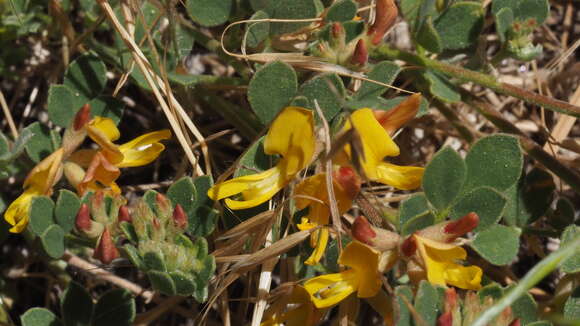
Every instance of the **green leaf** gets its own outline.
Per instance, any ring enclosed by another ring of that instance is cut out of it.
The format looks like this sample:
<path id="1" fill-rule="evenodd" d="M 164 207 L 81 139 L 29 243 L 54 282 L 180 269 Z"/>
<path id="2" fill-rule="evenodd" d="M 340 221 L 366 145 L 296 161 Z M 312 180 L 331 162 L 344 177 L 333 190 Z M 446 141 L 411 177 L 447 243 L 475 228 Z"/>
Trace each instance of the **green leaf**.
<path id="1" fill-rule="evenodd" d="M 99 299 L 95 307 L 93 315 L 93 326 L 109 326 L 113 325 L 118 326 L 131 325 L 135 317 L 136 311 L 135 302 L 130 292 L 124 289 L 115 289 L 107 292 Z"/>
<path id="2" fill-rule="evenodd" d="M 129 244 L 125 244 L 122 249 L 133 265 L 137 268 L 141 270 L 146 270 L 146 268 L 143 261 L 139 255 L 139 254 L 137 250 L 133 245 Z"/>
<path id="3" fill-rule="evenodd" d="M 436 0 L 401 0 L 400 3 L 401 14 L 409 24 L 412 30 L 416 32 L 418 28 L 422 26 L 428 16 L 432 16 L 437 14 L 437 10 L 435 4 Z"/>
<path id="4" fill-rule="evenodd" d="M 574 205 L 566 198 L 560 198 L 556 204 L 556 209 L 548 214 L 547 222 L 552 226 L 558 230 L 563 230 L 568 226 L 574 223 L 575 216 L 575 212 Z"/>
<path id="5" fill-rule="evenodd" d="M 268 64 L 264 66 L 256 72 L 249 84 L 248 89 L 248 99 L 253 109 L 262 123 L 268 125 L 280 111 L 289 104 L 296 93 L 297 87 L 297 77 L 293 68 L 287 64 L 277 61 Z"/>
<path id="6" fill-rule="evenodd" d="M 53 133 L 51 131 L 48 127 L 42 125 L 38 122 L 34 122 L 24 129 L 29 131 L 32 135 L 28 141 L 25 146 L 26 151 L 31 160 L 37 163 L 49 155 L 57 149 L 60 144 L 60 137 Z"/>
<path id="7" fill-rule="evenodd" d="M 176 204 L 180 204 L 191 220 L 192 209 L 193 210 L 197 195 L 195 187 L 191 178 L 189 177 L 183 177 L 172 184 L 169 188 L 167 192 L 167 196 L 171 201 L 174 208 Z"/>
<path id="8" fill-rule="evenodd" d="M 537 27 L 545 21 L 549 14 L 550 7 L 548 0 L 492 0 L 492 13 L 497 16 L 497 15 L 502 9 L 507 8 L 513 12 L 514 19 L 523 22 L 529 19 L 534 19 Z"/>
<path id="9" fill-rule="evenodd" d="M 367 76 L 368 79 L 387 84 L 392 84 L 399 73 L 402 69 L 396 64 L 389 61 L 382 61 L 374 66 Z M 370 82 L 364 81 L 358 91 L 354 94 L 353 98 L 356 100 L 360 100 L 368 98 L 375 98 L 385 93 L 388 89 L 388 87 L 383 86 Z"/>
<path id="10" fill-rule="evenodd" d="M 257 22 L 255 23 L 249 23 L 247 28 L 246 35 L 246 45 L 251 48 L 255 48 L 262 42 L 268 38 L 270 30 L 270 22 Z M 266 19 L 270 18 L 268 14 L 264 11 L 261 10 L 254 13 L 250 18 L 252 20 Z"/>
<path id="11" fill-rule="evenodd" d="M 234 8 L 234 4 L 233 0 L 222 0 L 218 1 L 212 0 L 187 0 L 187 11 L 191 18 L 202 26 L 208 26 L 208 27 L 220 25 L 227 22 Z"/>
<path id="12" fill-rule="evenodd" d="M 328 10 L 326 14 L 325 21 L 330 22 L 343 22 L 352 20 L 356 15 L 357 9 L 357 5 L 354 1 L 350 0 L 342 0 L 340 1 L 334 2 Z"/>
<path id="13" fill-rule="evenodd" d="M 332 120 L 340 110 L 346 94 L 345 88 L 341 78 L 335 74 L 324 74 L 315 77 L 303 84 L 300 90 L 300 94 L 305 96 L 308 100 L 307 108 L 315 109 L 314 101 L 316 100 L 326 119 L 328 121 Z"/>
<path id="14" fill-rule="evenodd" d="M 438 32 L 433 23 L 432 17 L 428 17 L 426 21 L 422 24 L 421 28 L 417 34 L 416 38 L 418 43 L 423 47 L 429 51 L 435 53 L 440 53 L 443 49 L 444 44 L 441 37 Z"/>
<path id="15" fill-rule="evenodd" d="M 496 224 L 500 219 L 506 206 L 506 199 L 503 195 L 492 188 L 488 187 L 480 187 L 472 190 L 463 195 L 452 208 L 450 214 L 453 219 L 456 220 L 474 211 L 479 217 L 479 223 L 475 231 L 478 232 L 486 229 L 491 226 Z"/>
<path id="16" fill-rule="evenodd" d="M 20 318 L 23 326 L 61 326 L 62 324 L 58 318 L 50 311 L 44 308 L 31 308 L 24 313 Z"/>
<path id="17" fill-rule="evenodd" d="M 517 139 L 512 136 L 498 134 L 486 137 L 481 139 L 475 143 L 465 159 L 467 166 L 467 182 L 464 190 L 468 190 L 480 186 L 488 186 L 500 191 L 506 190 L 517 182 L 521 174 L 523 162 L 523 157 Z"/>
<path id="18" fill-rule="evenodd" d="M 426 325 L 436 325 L 438 315 L 441 311 L 441 304 L 439 295 L 437 289 L 427 281 L 421 281 L 415 300 L 414 306 L 418 314 L 422 318 Z"/>
<path id="19" fill-rule="evenodd" d="M 412 303 L 413 296 L 413 292 L 410 286 L 399 286 L 395 288 L 395 292 L 396 302 L 398 309 L 395 309 L 396 314 L 395 317 L 395 326 L 409 326 L 413 325 L 412 320 L 412 316 L 409 310 L 407 303 Z"/>
<path id="20" fill-rule="evenodd" d="M 430 211 L 426 196 L 422 193 L 416 193 L 401 203 L 399 214 L 399 228 L 402 228 L 403 225 L 411 219 L 419 215 L 425 214 L 425 213 Z"/>
<path id="21" fill-rule="evenodd" d="M 524 227 L 533 222 L 545 214 L 552 201 L 555 189 L 555 184 L 551 174 L 543 170 L 535 168 L 516 184 L 508 189 L 505 193 L 508 198 L 508 202 L 504 216 L 504 220 L 508 225 L 515 226 Z"/>
<path id="22" fill-rule="evenodd" d="M 448 8 L 439 16 L 435 22 L 435 28 L 440 37 L 441 43 L 443 49 L 449 49 L 453 50 L 462 49 L 470 46 L 476 42 L 482 30 L 484 23 L 484 11 L 480 2 L 465 2 L 459 2 L 455 3 Z"/>
<path id="23" fill-rule="evenodd" d="M 52 84 L 50 85 L 47 103 L 47 108 L 49 117 L 52 122 L 57 125 L 65 128 L 70 126 L 76 113 L 86 102 L 86 98 L 78 93 L 76 93 L 67 86 L 63 85 Z"/>
<path id="24" fill-rule="evenodd" d="M 434 215 L 430 211 L 417 215 L 405 222 L 401 229 L 401 235 L 406 236 L 430 226 L 434 224 L 436 219 Z"/>
<path id="25" fill-rule="evenodd" d="M 254 174 L 264 171 L 268 169 L 272 166 L 272 161 L 271 157 L 265 154 L 263 144 L 264 136 L 249 147 L 240 160 L 240 167 L 234 173 L 233 177 L 237 177 Z"/>
<path id="26" fill-rule="evenodd" d="M 47 230 L 50 226 L 54 224 L 55 222 L 53 218 L 54 207 L 54 203 L 49 197 L 45 196 L 37 196 L 32 198 L 29 213 L 30 220 L 29 222 L 29 226 L 33 233 L 37 235 L 40 235 Z"/>
<path id="27" fill-rule="evenodd" d="M 249 0 L 250 3 L 253 10 L 254 11 L 264 10 L 265 9 L 271 6 L 272 0 Z"/>
<path id="28" fill-rule="evenodd" d="M 193 294 L 196 289 L 196 285 L 193 279 L 189 276 L 179 271 L 169 272 L 170 277 L 173 281 L 176 290 L 176 294 L 185 296 L 189 296 Z"/>
<path id="29" fill-rule="evenodd" d="M 135 228 L 133 224 L 125 221 L 121 222 L 118 226 L 119 227 L 127 239 L 128 240 L 134 243 L 136 243 L 140 240 L 136 232 Z"/>
<path id="30" fill-rule="evenodd" d="M 429 86 L 429 90 L 431 94 L 440 100 L 445 102 L 454 103 L 461 101 L 461 97 L 455 86 L 451 83 L 447 77 L 435 72 L 428 70 L 423 75 Z"/>
<path id="31" fill-rule="evenodd" d="M 218 216 L 218 212 L 212 209 L 213 204 L 213 200 L 208 197 L 207 192 L 213 184 L 212 176 L 201 176 L 193 180 L 197 193 L 197 198 L 188 223 L 188 233 L 200 237 L 206 236 L 213 232 L 215 228 L 215 222 Z"/>
<path id="32" fill-rule="evenodd" d="M 372 108 L 375 110 L 381 110 L 388 111 L 392 109 L 399 104 L 408 98 L 408 96 L 399 96 L 393 98 L 387 99 L 380 97 L 366 97 L 360 100 L 352 99 L 346 102 L 344 106 L 349 109 L 354 110 L 366 107 Z M 416 116 L 417 117 L 421 116 L 428 113 L 429 106 L 429 102 L 423 97 L 421 100 L 418 112 Z"/>
<path id="33" fill-rule="evenodd" d="M 115 125 L 119 123 L 122 117 L 125 105 L 122 101 L 116 98 L 108 96 L 100 96 L 95 98 L 88 103 L 91 105 L 91 117 L 99 116 L 112 119 L 115 123 Z"/>
<path id="34" fill-rule="evenodd" d="M 528 293 L 525 294 L 515 301 L 511 306 L 513 316 L 520 319 L 521 325 L 527 325 L 538 320 L 538 307 L 532 296 Z M 505 288 L 505 292 L 509 291 L 513 286 Z"/>
<path id="35" fill-rule="evenodd" d="M 199 302 L 204 302 L 206 299 L 207 301 L 209 280 L 213 275 L 215 271 L 216 267 L 215 258 L 212 256 L 207 256 L 202 262 L 203 269 L 198 272 L 195 276 L 196 288 L 194 295 L 194 298 Z"/>
<path id="36" fill-rule="evenodd" d="M 12 146 L 11 153 L 5 157 L 5 155 L 0 156 L 0 161 L 5 160 L 10 161 L 18 157 L 24 151 L 26 146 L 30 140 L 34 135 L 32 130 L 25 128 L 20 133 L 18 137 L 15 141 Z"/>
<path id="37" fill-rule="evenodd" d="M 147 274 L 153 288 L 154 289 L 166 295 L 173 295 L 177 294 L 176 290 L 176 286 L 169 274 L 165 272 L 157 271 L 148 271 Z"/>
<path id="38" fill-rule="evenodd" d="M 0 157 L 1 157 L 8 154 L 10 151 L 8 140 L 5 135 L 1 132 L 0 133 Z"/>
<path id="39" fill-rule="evenodd" d="M 55 208 L 55 219 L 58 224 L 62 227 L 65 233 L 69 232 L 73 229 L 75 222 L 76 216 L 79 210 L 81 205 L 80 200 L 75 193 L 65 189 L 60 189 Z"/>
<path id="40" fill-rule="evenodd" d="M 483 303 L 486 297 L 490 297 L 495 300 L 499 299 L 503 296 L 504 292 L 502 287 L 496 283 L 492 283 L 480 289 L 477 294 L 479 298 L 481 303 Z"/>
<path id="41" fill-rule="evenodd" d="M 509 264 L 517 255 L 519 247 L 519 233 L 517 230 L 501 225 L 494 225 L 478 233 L 471 244 L 474 250 L 480 254 L 483 258 L 492 264 L 501 266 Z"/>
<path id="42" fill-rule="evenodd" d="M 143 256 L 143 261 L 146 268 L 155 271 L 164 272 L 168 271 L 164 260 L 163 254 L 160 252 L 146 252 Z"/>
<path id="43" fill-rule="evenodd" d="M 269 12 L 271 17 L 275 19 L 300 19 L 315 18 L 318 14 L 318 8 L 315 0 L 280 0 L 273 2 L 273 8 L 271 8 Z M 309 22 L 303 22 L 301 23 L 273 23 L 270 28 L 270 35 L 276 35 L 293 32 L 310 24 Z"/>
<path id="44" fill-rule="evenodd" d="M 65 326 L 89 326 L 91 321 L 91 317 L 93 310 L 93 302 L 91 297 L 82 285 L 73 281 L 69 283 L 68 287 L 65 291 L 61 301 L 61 306 L 62 316 Z"/>
<path id="45" fill-rule="evenodd" d="M 580 286 L 577 286 L 566 301 L 563 309 L 564 317 L 568 320 L 572 321 L 576 321 L 580 320 Z"/>
<path id="46" fill-rule="evenodd" d="M 422 181 L 422 186 L 425 192 L 425 195 L 431 204 L 440 211 L 445 211 L 454 203 L 464 183 L 467 169 L 464 161 L 452 148 L 446 147 L 438 152 L 429 163 L 426 167 Z"/>
<path id="47" fill-rule="evenodd" d="M 96 55 L 88 53 L 80 56 L 69 65 L 64 77 L 63 84 L 72 90 L 74 95 L 84 97 L 83 104 L 98 96 L 103 90 L 106 84 L 106 66 Z"/>
<path id="48" fill-rule="evenodd" d="M 58 225 L 55 224 L 48 227 L 40 236 L 41 243 L 45 252 L 52 258 L 57 259 L 61 257 L 64 253 L 65 249 L 64 244 L 64 238 L 65 234 L 62 228 Z"/>
<path id="49" fill-rule="evenodd" d="M 580 272 L 580 248 L 577 249 L 577 254 L 571 257 L 562 263 L 561 267 L 561 271 L 565 273 L 575 273 Z M 580 237 L 580 226 L 575 225 L 571 225 L 565 229 L 562 235 L 561 240 L 561 247 L 567 244 L 572 242 Z"/>
<path id="50" fill-rule="evenodd" d="M 498 35 L 500 40 L 502 43 L 506 41 L 508 36 L 507 34 L 511 27 L 514 21 L 514 15 L 511 9 L 506 7 L 499 10 L 495 15 L 496 31 Z"/>

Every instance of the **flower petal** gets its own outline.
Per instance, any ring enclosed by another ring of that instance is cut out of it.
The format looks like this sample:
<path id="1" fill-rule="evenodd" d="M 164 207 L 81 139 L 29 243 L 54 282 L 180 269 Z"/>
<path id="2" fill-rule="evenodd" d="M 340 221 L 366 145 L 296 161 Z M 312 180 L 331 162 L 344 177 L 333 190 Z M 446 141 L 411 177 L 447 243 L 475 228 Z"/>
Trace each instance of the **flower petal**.
<path id="1" fill-rule="evenodd" d="M 293 176 L 309 164 L 314 153 L 315 147 L 314 120 L 312 111 L 301 107 L 286 107 L 278 116 L 272 124 L 265 138 L 264 145 L 264 152 L 267 154 L 279 154 L 285 158 L 279 163 L 284 174 L 288 177 Z"/>
<path id="2" fill-rule="evenodd" d="M 62 168 L 63 149 L 59 148 L 36 165 L 29 173 L 23 184 L 24 188 L 34 187 L 42 194 L 48 194 L 51 190 L 52 186 L 60 179 L 59 172 Z"/>
<path id="3" fill-rule="evenodd" d="M 114 164 L 121 162 L 123 158 L 123 156 L 117 145 L 112 142 L 120 137 L 120 133 L 112 119 L 99 117 L 95 117 L 89 124 L 87 128 L 88 135 L 94 142 L 98 144 L 107 159 Z"/>
<path id="4" fill-rule="evenodd" d="M 345 128 L 349 128 L 351 123 L 358 133 L 360 137 L 363 147 L 363 152 L 362 166 L 368 178 L 372 179 L 376 179 L 376 166 L 381 163 L 384 157 L 389 156 L 397 156 L 400 152 L 398 147 L 376 119 L 371 109 L 358 109 L 352 113 L 349 123 L 346 124 Z"/>
<path id="5" fill-rule="evenodd" d="M 339 273 L 327 274 L 312 278 L 305 282 L 304 287 L 309 293 L 312 301 L 317 308 L 324 308 L 329 307 L 338 303 L 354 292 L 355 292 L 358 287 L 356 272 L 353 270 L 347 270 Z"/>
<path id="6" fill-rule="evenodd" d="M 464 289 L 471 290 L 479 290 L 481 287 L 481 280 L 483 272 L 478 266 L 464 266 L 457 264 L 449 264 L 445 271 L 445 279 L 448 284 Z"/>
<path id="7" fill-rule="evenodd" d="M 29 211 L 31 202 L 34 197 L 41 194 L 33 190 L 29 189 L 21 194 L 17 199 L 12 202 L 6 211 L 4 215 L 5 220 L 13 227 L 8 230 L 13 233 L 19 233 L 23 231 L 26 227 L 29 221 Z"/>
<path id="8" fill-rule="evenodd" d="M 87 189 L 96 187 L 95 182 L 99 182 L 106 187 L 110 187 L 114 192 L 119 190 L 114 181 L 119 177 L 120 173 L 119 169 L 108 161 L 103 154 L 100 152 L 94 156 L 83 180 L 78 186 L 79 193 L 83 194 Z"/>
<path id="9" fill-rule="evenodd" d="M 116 125 L 112 119 L 96 116 L 89 123 L 89 130 L 100 133 L 106 139 L 110 141 L 114 141 L 120 138 L 120 133 Z"/>
<path id="10" fill-rule="evenodd" d="M 288 183 L 280 174 L 280 168 L 277 166 L 261 173 L 239 177 L 215 185 L 208 190 L 208 196 L 214 200 L 218 200 L 241 193 L 244 200 L 238 201 L 239 200 L 226 199 L 226 205 L 232 209 L 244 209 L 254 207 L 266 201 L 272 197 Z"/>
<path id="11" fill-rule="evenodd" d="M 344 249 L 339 258 L 338 263 L 351 267 L 355 271 L 356 271 L 358 287 L 358 296 L 363 298 L 374 296 L 380 290 L 381 284 L 378 269 L 380 255 L 377 251 L 362 243 L 357 241 L 353 241 Z"/>
<path id="12" fill-rule="evenodd" d="M 398 189 L 405 190 L 412 190 L 418 188 L 421 184 L 422 177 L 424 172 L 424 168 L 409 166 L 400 166 L 384 162 L 382 162 L 376 165 L 376 176 L 374 180 L 375 181 L 392 186 Z"/>
<path id="13" fill-rule="evenodd" d="M 329 237 L 329 231 L 327 227 L 324 227 L 319 230 L 315 231 L 315 233 L 318 233 L 317 237 L 317 242 L 312 253 L 308 259 L 303 264 L 310 265 L 314 265 L 318 264 L 324 253 L 327 246 L 328 241 Z M 314 232 L 312 236 L 314 237 Z"/>
<path id="14" fill-rule="evenodd" d="M 148 164 L 157 158 L 157 157 L 165 148 L 163 144 L 159 143 L 162 140 L 171 138 L 171 133 L 168 129 L 149 133 L 140 136 L 126 143 L 119 146 L 118 148 L 123 155 L 123 159 L 120 163 L 116 164 L 119 168 L 126 167 L 131 167 L 140 166 Z"/>

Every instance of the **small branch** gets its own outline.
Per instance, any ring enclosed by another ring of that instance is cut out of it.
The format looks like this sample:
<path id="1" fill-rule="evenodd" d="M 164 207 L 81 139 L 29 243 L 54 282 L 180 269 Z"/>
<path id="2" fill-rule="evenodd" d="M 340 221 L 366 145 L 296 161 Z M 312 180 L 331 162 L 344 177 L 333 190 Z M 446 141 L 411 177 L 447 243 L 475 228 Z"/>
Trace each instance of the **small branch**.
<path id="1" fill-rule="evenodd" d="M 528 103 L 531 103 L 555 111 L 573 116 L 580 117 L 580 107 L 571 104 L 566 102 L 538 94 L 510 84 L 499 82 L 492 76 L 435 60 L 419 56 L 412 53 L 393 48 L 386 44 L 384 44 L 375 49 L 371 56 L 377 59 L 397 59 L 405 61 L 409 63 L 437 71 L 465 82 L 472 82 L 491 89 L 499 93 L 515 97 Z"/>
<path id="2" fill-rule="evenodd" d="M 15 124 L 9 108 L 4 96 L 3 92 L 0 89 L 0 106 L 1 106 L 12 134 L 14 141 L 18 136 L 18 131 Z"/>

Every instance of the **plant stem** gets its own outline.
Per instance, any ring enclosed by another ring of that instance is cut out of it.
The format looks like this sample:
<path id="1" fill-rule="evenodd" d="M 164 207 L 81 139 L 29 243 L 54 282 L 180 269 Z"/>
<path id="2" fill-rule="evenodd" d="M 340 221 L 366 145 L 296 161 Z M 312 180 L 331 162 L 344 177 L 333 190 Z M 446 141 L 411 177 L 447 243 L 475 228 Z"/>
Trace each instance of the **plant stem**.
<path id="1" fill-rule="evenodd" d="M 382 44 L 371 53 L 371 57 L 378 59 L 397 59 L 405 61 L 409 63 L 430 69 L 458 79 L 464 82 L 472 82 L 491 89 L 499 93 L 515 97 L 529 103 L 544 107 L 548 109 L 573 116 L 580 117 L 580 107 L 573 105 L 569 103 L 538 94 L 510 84 L 497 81 L 493 76 L 470 70 L 436 60 L 418 56 L 412 53 L 393 48 L 386 44 Z"/>
<path id="2" fill-rule="evenodd" d="M 577 253 L 578 249 L 580 246 L 580 238 L 578 238 L 552 253 L 537 264 L 521 279 L 517 285 L 513 288 L 502 298 L 496 303 L 481 314 L 474 322 L 471 326 L 482 326 L 489 325 L 494 318 L 500 314 L 503 310 L 511 305 L 520 297 L 526 293 L 531 288 L 541 281 L 546 276 L 559 266 L 563 261 Z"/>

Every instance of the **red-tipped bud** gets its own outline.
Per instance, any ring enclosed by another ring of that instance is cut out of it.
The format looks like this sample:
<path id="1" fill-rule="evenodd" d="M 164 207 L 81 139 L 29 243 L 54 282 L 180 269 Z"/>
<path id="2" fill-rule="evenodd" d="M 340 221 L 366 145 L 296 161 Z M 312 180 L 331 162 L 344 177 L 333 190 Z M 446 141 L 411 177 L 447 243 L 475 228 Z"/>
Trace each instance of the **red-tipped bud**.
<path id="1" fill-rule="evenodd" d="M 76 114 L 74 118 L 73 127 L 75 131 L 77 131 L 81 129 L 89 122 L 90 118 L 90 114 L 91 108 L 89 104 L 84 104 L 81 108 Z"/>
<path id="2" fill-rule="evenodd" d="M 450 311 L 448 311 L 444 313 L 438 318 L 437 323 L 438 326 L 453 326 L 453 319 L 452 312 Z"/>
<path id="3" fill-rule="evenodd" d="M 508 325 L 511 326 L 520 326 L 521 324 L 521 322 L 519 318 L 514 320 Z"/>
<path id="4" fill-rule="evenodd" d="M 132 222 L 132 218 L 129 212 L 129 210 L 127 206 L 124 205 L 120 207 L 118 213 L 118 221 L 121 222 L 126 222 L 130 223 Z"/>
<path id="5" fill-rule="evenodd" d="M 171 204 L 169 200 L 163 195 L 159 193 L 157 193 L 156 198 L 157 207 L 159 208 L 161 214 L 163 214 L 166 216 L 167 216 L 171 207 Z"/>
<path id="6" fill-rule="evenodd" d="M 82 204 L 76 216 L 75 223 L 76 228 L 80 231 L 89 232 L 91 229 L 91 221 L 89 209 L 89 206 L 85 203 L 86 204 Z"/>
<path id="7" fill-rule="evenodd" d="M 333 173 L 333 177 L 337 184 L 341 186 L 341 187 L 347 194 L 352 200 L 357 196 L 360 191 L 361 187 L 361 180 L 355 170 L 350 167 L 341 167 Z"/>
<path id="8" fill-rule="evenodd" d="M 386 130 L 389 135 L 391 135 L 406 123 L 415 117 L 420 107 L 422 97 L 420 93 L 415 93 L 388 111 L 380 110 L 374 110 L 373 112 L 375 117 L 381 126 Z"/>
<path id="9" fill-rule="evenodd" d="M 446 311 L 450 311 L 456 307 L 457 307 L 458 301 L 458 297 L 455 288 L 448 288 L 445 293 L 445 307 Z"/>
<path id="10" fill-rule="evenodd" d="M 119 252 L 114 243 L 108 228 L 105 228 L 99 240 L 93 256 L 96 259 L 100 260 L 104 264 L 110 264 L 112 261 L 120 256 Z"/>
<path id="11" fill-rule="evenodd" d="M 466 215 L 458 220 L 451 222 L 444 226 L 443 231 L 445 233 L 457 237 L 465 234 L 471 231 L 477 227 L 479 222 L 479 218 L 477 214 L 472 212 Z M 453 238 L 449 240 L 454 240 Z"/>
<path id="12" fill-rule="evenodd" d="M 362 66 L 366 64 L 368 60 L 368 51 L 364 39 L 359 39 L 356 45 L 353 55 L 351 59 L 351 63 L 355 65 L 358 65 Z"/>
<path id="13" fill-rule="evenodd" d="M 376 16 L 374 24 L 371 27 L 368 32 L 368 35 L 372 35 L 371 43 L 375 45 L 379 44 L 382 40 L 387 31 L 393 26 L 396 20 L 398 14 L 398 10 L 394 0 L 376 0 Z"/>
<path id="14" fill-rule="evenodd" d="M 331 31 L 332 35 L 333 38 L 337 39 L 343 36 L 344 36 L 345 32 L 343 27 L 341 23 L 337 22 L 334 22 L 331 27 Z"/>
<path id="15" fill-rule="evenodd" d="M 159 220 L 157 218 L 153 218 L 152 223 L 153 227 L 158 230 L 162 227 L 161 226 Z"/>
<path id="16" fill-rule="evenodd" d="M 403 241 L 403 242 L 401 246 L 401 251 L 405 256 L 409 257 L 413 255 L 416 251 L 417 250 L 417 246 L 416 239 L 412 235 Z"/>
<path id="17" fill-rule="evenodd" d="M 181 229 L 185 229 L 186 228 L 188 224 L 188 220 L 186 215 L 185 212 L 180 204 L 177 204 L 174 209 L 173 214 L 173 219 L 176 226 Z"/>
<path id="18" fill-rule="evenodd" d="M 351 228 L 351 232 L 353 237 L 357 240 L 368 245 L 372 245 L 372 240 L 377 236 L 376 232 L 372 228 L 372 227 L 366 218 L 362 216 L 358 216 L 354 221 Z"/>

